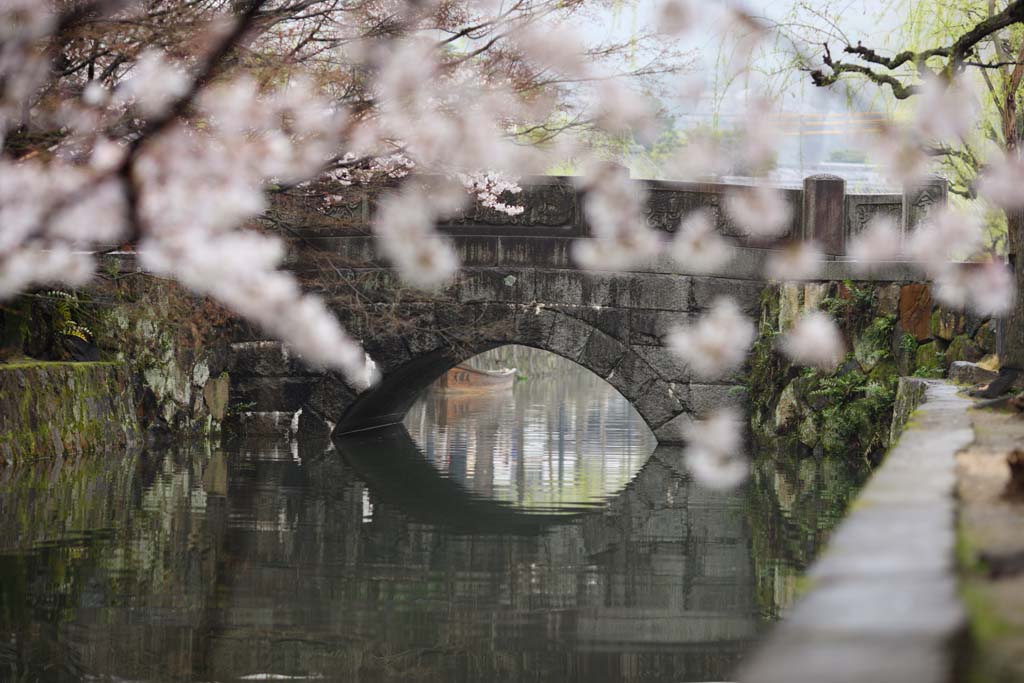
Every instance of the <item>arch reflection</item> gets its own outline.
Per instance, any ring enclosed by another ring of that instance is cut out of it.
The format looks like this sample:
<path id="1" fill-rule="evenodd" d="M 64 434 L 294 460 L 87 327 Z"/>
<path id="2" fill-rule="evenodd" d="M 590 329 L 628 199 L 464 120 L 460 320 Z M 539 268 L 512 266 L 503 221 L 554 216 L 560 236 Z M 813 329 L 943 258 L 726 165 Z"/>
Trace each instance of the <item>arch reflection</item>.
<path id="1" fill-rule="evenodd" d="M 491 372 L 514 368 L 519 381 L 498 386 L 455 386 L 441 377 L 418 398 L 405 417 L 404 425 L 427 460 L 443 475 L 475 494 L 527 510 L 549 512 L 574 511 L 604 504 L 634 477 L 658 443 L 638 412 L 606 381 L 579 365 L 552 353 L 512 344 L 480 354 L 462 365 Z"/>

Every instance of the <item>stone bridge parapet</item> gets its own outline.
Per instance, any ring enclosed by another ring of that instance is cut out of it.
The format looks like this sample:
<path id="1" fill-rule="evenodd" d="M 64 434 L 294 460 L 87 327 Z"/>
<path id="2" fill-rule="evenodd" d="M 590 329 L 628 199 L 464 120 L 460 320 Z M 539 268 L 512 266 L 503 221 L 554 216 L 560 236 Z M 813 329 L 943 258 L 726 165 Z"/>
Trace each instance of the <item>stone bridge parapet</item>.
<path id="1" fill-rule="evenodd" d="M 440 228 L 452 237 L 464 267 L 446 288 L 428 293 L 405 288 L 377 252 L 368 226 L 375 202 L 372 193 L 357 193 L 325 214 L 311 215 L 287 199 L 279 199 L 268 216 L 290 239 L 289 262 L 309 288 L 322 294 L 380 367 L 383 378 L 379 386 L 358 396 L 334 375 L 313 372 L 296 363 L 278 343 L 238 343 L 232 373 L 232 402 L 247 408 L 240 419 L 251 427 L 297 423 L 307 429 L 345 433 L 399 422 L 419 392 L 449 368 L 485 350 L 509 343 L 544 349 L 579 363 L 608 381 L 630 401 L 662 442 L 678 442 L 688 415 L 746 400 L 741 374 L 715 382 L 700 381 L 662 345 L 669 327 L 690 321 L 721 296 L 730 296 L 751 315 L 758 313 L 768 248 L 743 241 L 720 208 L 722 198 L 733 186 L 708 183 L 643 182 L 648 193 L 647 217 L 651 226 L 671 233 L 684 214 L 703 206 L 711 209 L 720 231 L 738 239 L 735 259 L 716 277 L 689 273 L 664 257 L 622 273 L 583 272 L 571 262 L 571 243 L 590 235 L 577 192 L 568 178 L 542 178 L 529 181 L 518 198 L 525 211 L 512 217 L 478 205 Z M 830 256 L 822 279 L 845 279 L 852 275 L 842 256 L 846 241 L 878 213 L 918 217 L 920 205 L 946 196 L 934 187 L 925 202 L 922 192 L 885 195 L 847 195 L 842 179 L 812 176 L 802 189 L 784 190 L 794 210 L 788 236 L 818 238 Z M 915 279 L 909 268 L 896 264 L 877 279 L 900 281 Z"/>

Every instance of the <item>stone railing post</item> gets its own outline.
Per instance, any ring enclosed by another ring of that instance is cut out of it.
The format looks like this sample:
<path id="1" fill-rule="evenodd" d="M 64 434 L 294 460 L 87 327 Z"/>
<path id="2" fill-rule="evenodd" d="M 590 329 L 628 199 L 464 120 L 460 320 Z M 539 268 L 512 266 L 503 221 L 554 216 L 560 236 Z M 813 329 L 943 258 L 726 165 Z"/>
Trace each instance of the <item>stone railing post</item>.
<path id="1" fill-rule="evenodd" d="M 845 241 L 845 180 L 837 176 L 826 174 L 807 177 L 804 181 L 802 221 L 802 238 L 815 240 L 827 255 L 840 255 L 844 253 Z"/>
<path id="2" fill-rule="evenodd" d="M 943 176 L 931 175 L 921 183 L 905 186 L 902 197 L 902 209 L 901 228 L 904 234 L 908 233 L 921 223 L 933 208 L 943 206 L 947 203 L 948 195 L 948 181 Z"/>

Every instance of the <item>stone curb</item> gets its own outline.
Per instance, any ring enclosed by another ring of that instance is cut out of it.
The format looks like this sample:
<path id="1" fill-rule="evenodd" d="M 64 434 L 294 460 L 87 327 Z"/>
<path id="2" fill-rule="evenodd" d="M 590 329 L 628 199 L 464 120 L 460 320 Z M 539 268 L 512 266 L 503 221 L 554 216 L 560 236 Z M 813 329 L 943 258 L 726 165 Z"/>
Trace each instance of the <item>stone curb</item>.
<path id="1" fill-rule="evenodd" d="M 907 681 L 918 683 L 947 683 L 954 675 L 957 640 L 965 634 L 967 616 L 958 596 L 955 557 L 955 454 L 975 440 L 967 412 L 971 402 L 957 395 L 955 387 L 943 381 L 906 378 L 902 381 L 922 385 L 924 402 L 911 416 L 903 433 L 851 507 L 851 511 L 829 540 L 828 546 L 808 572 L 809 590 L 741 668 L 737 679 L 753 683 L 893 683 Z"/>

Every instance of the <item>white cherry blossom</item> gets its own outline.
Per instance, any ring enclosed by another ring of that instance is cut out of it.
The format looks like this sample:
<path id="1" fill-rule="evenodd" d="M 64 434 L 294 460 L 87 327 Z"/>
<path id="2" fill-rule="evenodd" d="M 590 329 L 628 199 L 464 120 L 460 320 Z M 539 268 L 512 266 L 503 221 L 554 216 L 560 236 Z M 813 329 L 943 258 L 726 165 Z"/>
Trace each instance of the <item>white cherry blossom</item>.
<path id="1" fill-rule="evenodd" d="M 739 368 L 744 362 L 746 354 L 755 338 L 755 329 L 751 320 L 742 314 L 734 300 L 727 298 L 720 298 L 714 302 L 709 310 L 696 323 L 674 327 L 667 334 L 665 340 L 666 346 L 689 366 L 696 376 L 705 379 L 719 378 Z"/>
<path id="2" fill-rule="evenodd" d="M 844 356 L 845 350 L 842 336 L 833 319 L 822 311 L 810 311 L 801 316 L 781 339 L 781 349 L 791 360 L 800 365 L 816 367 L 823 370 L 833 370 Z"/>
<path id="3" fill-rule="evenodd" d="M 733 257 L 735 250 L 730 242 L 716 232 L 712 211 L 705 209 L 699 209 L 691 212 L 683 218 L 670 246 L 670 253 L 673 259 L 688 272 L 695 274 L 715 273 L 722 269 Z"/>
<path id="4" fill-rule="evenodd" d="M 753 186 L 730 191 L 726 196 L 724 203 L 726 211 L 740 229 L 751 237 L 762 238 L 777 237 L 787 233 L 793 214 L 793 209 L 782 191 L 763 184 Z"/>
<path id="5" fill-rule="evenodd" d="M 1007 154 L 1000 154 L 996 160 L 986 166 L 979 176 L 977 183 L 977 191 L 980 196 L 1005 209 L 1017 209 L 1024 208 L 1024 161 L 1019 152 L 1015 151 Z"/>
<path id="6" fill-rule="evenodd" d="M 150 117 L 160 114 L 172 102 L 186 93 L 191 85 L 191 79 L 180 66 L 171 62 L 163 52 L 154 48 L 149 48 L 140 55 L 133 68 L 129 79 L 125 81 L 117 88 L 116 95 L 120 101 L 134 104 L 143 115 Z"/>
<path id="7" fill-rule="evenodd" d="M 696 8 L 690 0 L 663 0 L 657 5 L 655 23 L 657 28 L 661 33 L 674 36 L 680 35 L 693 28 L 698 18 Z"/>
<path id="8" fill-rule="evenodd" d="M 853 236 L 847 246 L 847 255 L 853 263 L 853 267 L 861 272 L 869 272 L 875 269 L 884 262 L 897 260 L 901 254 L 901 236 L 896 220 L 887 215 L 877 215 L 868 221 L 863 231 Z"/>
<path id="9" fill-rule="evenodd" d="M 729 490 L 741 484 L 749 475 L 749 461 L 743 450 L 742 435 L 744 431 L 744 424 L 740 414 L 732 408 L 722 408 L 704 419 L 691 421 L 685 428 L 684 433 L 687 443 L 684 453 L 687 470 L 700 485 L 717 490 Z"/>
<path id="10" fill-rule="evenodd" d="M 766 275 L 771 279 L 777 281 L 789 281 L 813 279 L 819 275 L 825 259 L 824 254 L 819 246 L 814 241 L 801 241 L 797 240 L 790 243 L 774 251 L 770 254 L 766 263 Z"/>

